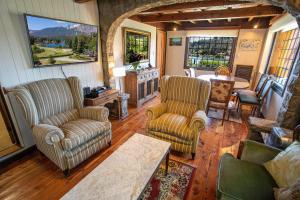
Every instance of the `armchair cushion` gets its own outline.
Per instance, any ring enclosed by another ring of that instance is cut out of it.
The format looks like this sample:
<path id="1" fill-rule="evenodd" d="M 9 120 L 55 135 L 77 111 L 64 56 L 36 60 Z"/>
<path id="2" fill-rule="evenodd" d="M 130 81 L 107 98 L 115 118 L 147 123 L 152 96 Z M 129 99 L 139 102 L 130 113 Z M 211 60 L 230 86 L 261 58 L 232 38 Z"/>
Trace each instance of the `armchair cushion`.
<path id="1" fill-rule="evenodd" d="M 157 118 L 167 111 L 167 105 L 165 103 L 161 103 L 153 107 L 147 109 L 147 115 L 150 121 L 151 120 L 155 119 Z"/>
<path id="2" fill-rule="evenodd" d="M 62 141 L 62 145 L 65 150 L 72 150 L 72 149 L 81 145 L 101 134 L 103 134 L 111 129 L 111 124 L 109 121 L 101 122 L 88 119 L 79 119 L 77 120 L 68 122 L 65 124 L 61 126 L 61 128 L 65 135 L 65 137 Z"/>
<path id="3" fill-rule="evenodd" d="M 228 154 L 224 154 L 221 159 L 219 165 L 218 178 L 217 191 L 217 195 L 218 199 L 233 199 L 242 200 L 259 200 L 274 199 L 273 191 L 273 187 L 278 187 L 272 177 L 262 165 L 260 165 L 246 161 L 235 159 L 232 155 Z"/>
<path id="4" fill-rule="evenodd" d="M 161 115 L 161 116 L 154 120 L 151 120 L 148 125 L 148 128 L 152 131 L 167 133 L 169 134 L 185 140 L 192 140 L 193 138 L 193 131 L 189 126 L 189 119 L 183 115 L 179 115 L 170 113 L 166 113 Z"/>
<path id="5" fill-rule="evenodd" d="M 59 127 L 60 126 L 68 122 L 68 121 L 72 121 L 78 119 L 79 115 L 78 116 L 78 111 L 77 109 L 73 109 L 62 113 L 56 114 L 58 115 L 51 116 L 42 120 L 41 123 L 46 124 L 47 124 Z"/>
<path id="6" fill-rule="evenodd" d="M 79 114 L 80 118 L 90 119 L 93 120 L 102 122 L 107 121 L 108 121 L 109 111 L 106 107 L 102 106 L 89 106 L 87 107 L 86 107 L 79 109 Z"/>

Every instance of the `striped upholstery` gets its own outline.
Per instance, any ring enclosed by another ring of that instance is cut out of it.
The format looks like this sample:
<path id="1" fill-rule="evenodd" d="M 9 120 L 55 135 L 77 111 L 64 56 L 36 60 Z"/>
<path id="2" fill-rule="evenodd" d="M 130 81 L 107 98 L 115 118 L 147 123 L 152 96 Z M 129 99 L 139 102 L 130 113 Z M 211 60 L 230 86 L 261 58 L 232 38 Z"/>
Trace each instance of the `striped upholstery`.
<path id="1" fill-rule="evenodd" d="M 66 150 L 71 150 L 83 144 L 101 134 L 110 130 L 111 129 L 111 125 L 109 121 L 104 122 L 96 121 L 88 119 L 79 119 L 77 120 L 68 122 L 61 126 L 61 128 L 65 135 L 65 139 L 62 142 L 63 148 Z"/>
<path id="2" fill-rule="evenodd" d="M 56 115 L 48 117 L 41 121 L 41 123 L 46 124 L 52 125 L 54 126 L 58 126 L 58 127 L 68 122 L 68 121 L 72 121 L 75 120 L 79 118 L 78 110 L 77 109 L 74 109 L 67 111 L 63 113 L 60 113 Z"/>
<path id="3" fill-rule="evenodd" d="M 26 88 L 22 87 L 18 87 L 14 89 L 13 88 L 13 93 L 16 98 L 17 102 L 21 105 L 22 110 L 25 117 L 25 118 L 30 126 L 38 125 L 39 121 L 37 110 L 34 102 L 30 93 Z"/>
<path id="4" fill-rule="evenodd" d="M 43 80 L 27 84 L 26 86 L 30 92 L 32 96 L 38 111 L 39 119 L 42 120 L 45 118 L 70 110 L 74 108 L 74 102 L 71 90 L 68 81 L 65 79 L 46 79 L 48 80 Z"/>
<path id="5" fill-rule="evenodd" d="M 68 77 L 68 80 L 72 93 L 75 105 L 76 108 L 79 109 L 83 107 L 83 103 L 84 99 L 82 87 L 80 81 L 78 77 Z"/>
<path id="6" fill-rule="evenodd" d="M 76 166 L 90 156 L 107 146 L 111 140 L 111 124 L 108 120 L 109 113 L 107 108 L 101 107 L 91 107 L 83 108 L 83 97 L 81 85 L 79 79 L 75 77 L 71 77 L 67 79 L 51 79 L 39 81 L 27 84 L 23 87 L 19 87 L 13 90 L 16 97 L 17 101 L 21 106 L 24 112 L 24 115 L 29 124 L 33 126 L 33 134 L 36 141 L 37 148 L 43 153 L 59 167 L 63 170 L 70 169 Z"/>
<path id="7" fill-rule="evenodd" d="M 209 82 L 194 78 L 175 76 L 165 76 L 161 81 L 161 99 L 162 103 L 147 110 L 148 119 L 147 126 L 148 133 L 152 136 L 172 143 L 172 149 L 183 152 L 191 153 L 195 153 L 199 137 L 199 131 L 205 126 L 206 120 L 206 116 L 205 111 L 210 91 L 210 82 Z"/>

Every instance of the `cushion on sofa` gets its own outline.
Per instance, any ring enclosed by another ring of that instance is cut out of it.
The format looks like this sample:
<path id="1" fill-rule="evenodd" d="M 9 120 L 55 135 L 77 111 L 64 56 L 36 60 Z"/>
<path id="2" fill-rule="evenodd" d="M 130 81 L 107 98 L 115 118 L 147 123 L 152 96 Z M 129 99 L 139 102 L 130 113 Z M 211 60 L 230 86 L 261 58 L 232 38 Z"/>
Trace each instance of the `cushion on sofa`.
<path id="1" fill-rule="evenodd" d="M 283 151 L 278 154 L 274 159 L 265 163 L 264 164 L 265 167 L 272 176 L 280 188 L 281 187 L 287 187 L 293 185 L 297 180 L 300 176 L 300 142 L 296 141 L 293 143 Z"/>
<path id="2" fill-rule="evenodd" d="M 264 166 L 246 161 L 235 159 L 232 155 L 228 154 L 224 154 L 221 159 L 219 165 L 218 180 L 217 191 L 218 199 L 224 198 L 250 200 L 269 200 L 274 199 L 273 188 L 277 186 L 271 175 L 267 171 Z"/>
<path id="3" fill-rule="evenodd" d="M 283 188 L 275 188 L 274 191 L 274 195 L 276 200 L 295 200 L 300 199 L 300 177 L 296 182 L 296 183 L 289 187 Z"/>
<path id="4" fill-rule="evenodd" d="M 151 131 L 161 132 L 165 132 L 176 137 L 186 140 L 192 140 L 193 138 L 193 133 L 191 128 L 188 127 L 190 119 L 182 115 L 175 114 L 169 113 L 165 113 L 158 118 L 149 122 L 148 127 Z"/>
<path id="5" fill-rule="evenodd" d="M 96 121 L 87 119 L 80 119 L 68 122 L 60 127 L 64 133 L 65 137 L 62 141 L 62 145 L 65 150 L 70 150 L 82 144 L 87 142 L 92 139 L 101 134 L 103 134 L 111 129 L 111 124 L 109 121 L 103 122 Z"/>

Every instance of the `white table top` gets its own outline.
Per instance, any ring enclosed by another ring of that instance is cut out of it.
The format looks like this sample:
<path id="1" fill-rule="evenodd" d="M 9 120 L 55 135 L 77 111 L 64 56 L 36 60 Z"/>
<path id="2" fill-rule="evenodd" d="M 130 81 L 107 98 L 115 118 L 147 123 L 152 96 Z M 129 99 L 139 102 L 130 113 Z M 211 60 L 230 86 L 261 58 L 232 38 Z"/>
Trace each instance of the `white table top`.
<path id="1" fill-rule="evenodd" d="M 89 200 L 93 199 L 102 200 L 128 200 L 137 199 L 143 191 L 169 150 L 171 144 L 160 140 L 136 133 L 123 144 L 113 153 L 97 167 L 60 199 L 66 200 Z"/>
<path id="2" fill-rule="evenodd" d="M 234 87 L 234 89 L 244 89 L 249 87 L 250 83 L 245 79 L 233 76 L 228 76 L 218 75 L 210 74 L 208 75 L 201 75 L 196 78 L 198 78 L 204 80 L 210 81 L 210 79 L 227 80 L 233 81 L 235 82 Z"/>

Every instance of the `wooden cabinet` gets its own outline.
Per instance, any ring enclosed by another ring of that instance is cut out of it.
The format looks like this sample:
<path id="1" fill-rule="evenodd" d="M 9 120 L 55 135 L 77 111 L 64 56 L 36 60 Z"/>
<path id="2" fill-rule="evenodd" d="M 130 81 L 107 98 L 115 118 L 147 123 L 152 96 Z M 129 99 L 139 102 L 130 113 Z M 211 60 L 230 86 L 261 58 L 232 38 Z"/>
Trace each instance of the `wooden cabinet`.
<path id="1" fill-rule="evenodd" d="M 145 102 L 151 99 L 156 96 L 157 96 L 158 92 L 159 76 L 159 70 L 155 68 L 153 69 L 147 69 L 143 71 L 128 71 L 126 72 L 125 83 L 125 92 L 130 94 L 130 98 L 128 102 L 131 105 L 138 107 L 142 105 Z"/>

